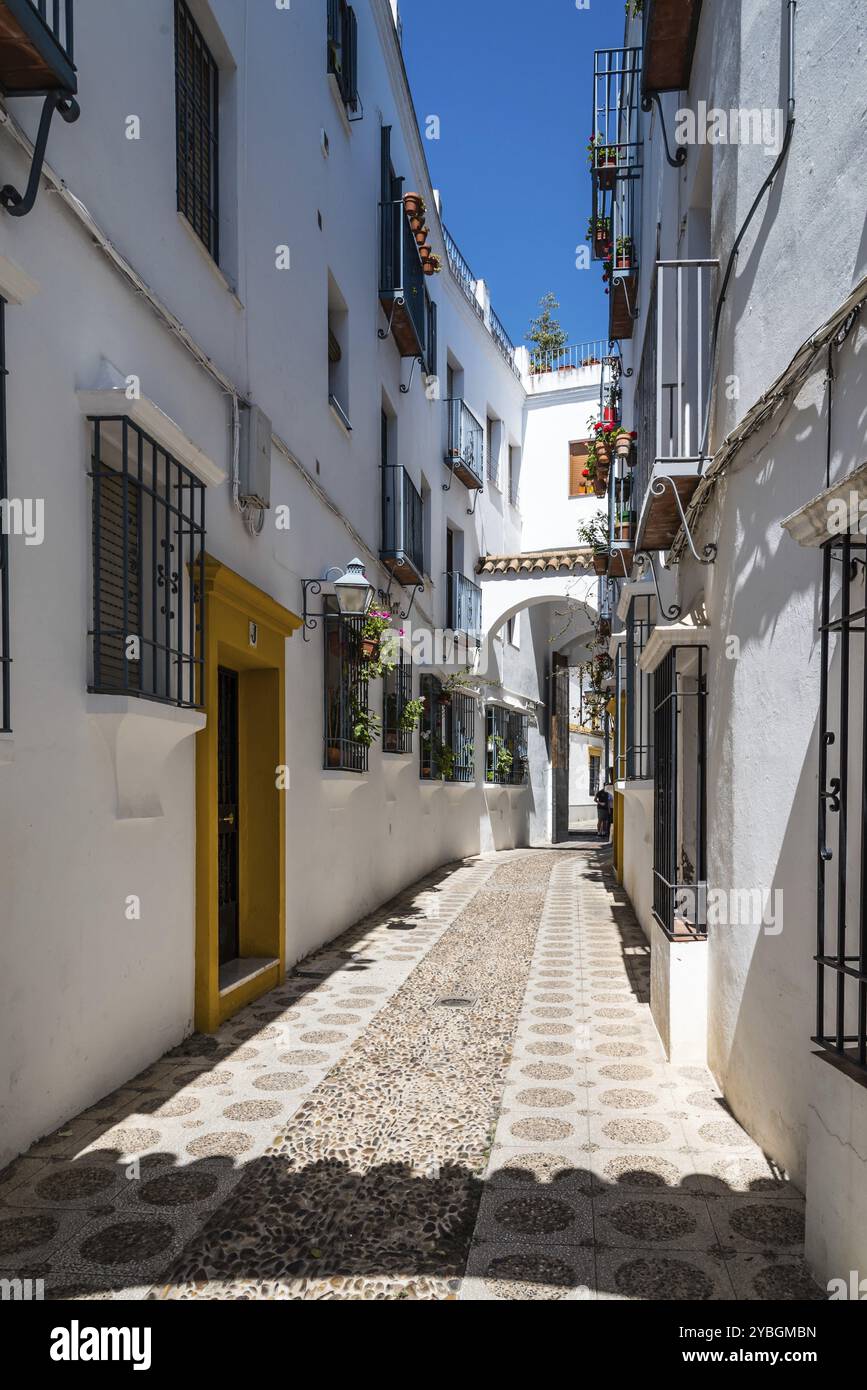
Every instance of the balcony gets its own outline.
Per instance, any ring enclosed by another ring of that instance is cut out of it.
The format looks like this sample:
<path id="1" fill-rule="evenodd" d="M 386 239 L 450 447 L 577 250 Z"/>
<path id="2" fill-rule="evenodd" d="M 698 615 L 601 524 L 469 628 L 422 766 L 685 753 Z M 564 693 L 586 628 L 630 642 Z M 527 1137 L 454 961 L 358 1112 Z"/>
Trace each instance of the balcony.
<path id="1" fill-rule="evenodd" d="M 385 465 L 383 469 L 382 496 L 382 546 L 380 557 L 384 565 L 401 584 L 409 587 L 424 585 L 424 551 L 423 500 L 406 470 L 400 465 Z"/>
<path id="2" fill-rule="evenodd" d="M 446 625 L 452 632 L 464 634 L 474 640 L 480 639 L 482 630 L 482 589 L 462 573 L 448 573 L 446 577 L 447 585 L 447 614 Z"/>
<path id="3" fill-rule="evenodd" d="M 445 402 L 448 412 L 448 439 L 445 463 L 468 489 L 481 489 L 484 485 L 484 428 L 462 399 L 450 399 Z"/>
<path id="4" fill-rule="evenodd" d="M 636 175 L 618 180 L 610 193 L 600 190 L 597 196 L 605 209 L 604 216 L 612 234 L 606 263 L 609 295 L 609 340 L 632 339 L 637 313 L 639 265 L 637 232 L 640 225 L 640 178 Z"/>
<path id="5" fill-rule="evenodd" d="M 427 291 L 421 257 L 401 198 L 380 204 L 381 234 L 380 259 L 380 303 L 389 320 L 390 329 L 401 356 L 418 358 L 431 373 L 435 373 L 435 307 Z"/>
<path id="6" fill-rule="evenodd" d="M 638 517 L 636 549 L 652 551 L 669 549 L 681 528 L 684 514 L 702 475 L 706 446 L 705 433 L 710 401 L 710 311 L 712 278 L 719 262 L 715 260 L 657 261 L 655 290 L 636 395 L 639 456 L 633 483 L 633 509 Z"/>
<path id="7" fill-rule="evenodd" d="M 0 0 L 0 91 L 7 97 L 60 93 L 67 98 L 77 92 L 76 72 L 73 60 L 73 0 Z"/>
<path id="8" fill-rule="evenodd" d="M 685 90 L 689 87 L 697 33 L 702 7 L 702 0 L 644 0 L 644 31 L 642 95 Z"/>
<path id="9" fill-rule="evenodd" d="M 612 190 L 619 178 L 634 176 L 640 171 L 642 160 L 642 142 L 640 124 L 641 50 L 637 48 L 596 50 L 594 57 L 594 92 L 592 125 L 589 156 L 594 189 Z"/>

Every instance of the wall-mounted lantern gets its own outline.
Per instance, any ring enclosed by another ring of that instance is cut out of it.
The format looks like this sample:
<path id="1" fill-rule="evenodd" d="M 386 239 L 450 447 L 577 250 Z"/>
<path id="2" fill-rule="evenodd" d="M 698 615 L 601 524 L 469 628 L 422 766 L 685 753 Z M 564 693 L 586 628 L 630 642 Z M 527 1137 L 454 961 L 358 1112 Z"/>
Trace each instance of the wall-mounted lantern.
<path id="1" fill-rule="evenodd" d="M 339 576 L 333 583 L 334 594 L 340 616 L 364 617 L 372 604 L 375 591 L 366 576 L 362 562 L 356 556 L 343 571 L 337 565 L 327 570 L 322 580 L 302 580 L 303 598 L 303 638 L 308 641 L 308 632 L 316 628 L 320 619 L 327 615 L 323 612 L 311 612 L 308 607 L 308 596 L 321 594 L 323 583 L 332 583 L 331 576 L 335 574 Z"/>

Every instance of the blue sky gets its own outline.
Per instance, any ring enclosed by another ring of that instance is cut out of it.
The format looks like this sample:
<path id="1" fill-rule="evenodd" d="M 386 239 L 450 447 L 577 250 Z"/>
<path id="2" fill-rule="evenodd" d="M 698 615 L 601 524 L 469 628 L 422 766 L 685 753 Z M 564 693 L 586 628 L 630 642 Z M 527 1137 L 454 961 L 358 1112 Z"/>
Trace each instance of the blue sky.
<path id="1" fill-rule="evenodd" d="M 405 57 L 422 132 L 427 115 L 440 117 L 440 140 L 425 142 L 434 185 L 442 190 L 444 219 L 475 274 L 489 282 L 494 306 L 516 344 L 521 342 L 541 296 L 551 289 L 561 302 L 560 319 L 572 343 L 607 335 L 607 304 L 598 263 L 581 272 L 575 268 L 575 246 L 585 240 L 590 207 L 590 184 L 585 151 L 591 125 L 593 50 L 623 43 L 624 0 L 590 0 L 590 9 L 576 9 L 575 0 L 401 0 Z"/>

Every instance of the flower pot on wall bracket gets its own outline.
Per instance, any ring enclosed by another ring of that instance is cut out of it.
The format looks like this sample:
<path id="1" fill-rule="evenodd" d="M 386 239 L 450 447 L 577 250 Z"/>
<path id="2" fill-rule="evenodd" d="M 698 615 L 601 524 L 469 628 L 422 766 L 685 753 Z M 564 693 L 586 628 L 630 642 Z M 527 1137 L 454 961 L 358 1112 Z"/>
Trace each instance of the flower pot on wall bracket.
<path id="1" fill-rule="evenodd" d="M 607 575 L 609 563 L 609 553 L 606 551 L 595 551 L 593 557 L 593 562 L 594 570 L 597 575 Z"/>
<path id="2" fill-rule="evenodd" d="M 425 246 L 429 235 L 429 228 L 423 224 L 417 228 L 414 227 L 413 230 L 416 242 L 419 247 Z"/>
<path id="3" fill-rule="evenodd" d="M 426 211 L 426 205 L 422 196 L 416 192 L 408 192 L 404 194 L 404 206 L 406 214 L 411 217 L 418 217 L 423 216 Z"/>

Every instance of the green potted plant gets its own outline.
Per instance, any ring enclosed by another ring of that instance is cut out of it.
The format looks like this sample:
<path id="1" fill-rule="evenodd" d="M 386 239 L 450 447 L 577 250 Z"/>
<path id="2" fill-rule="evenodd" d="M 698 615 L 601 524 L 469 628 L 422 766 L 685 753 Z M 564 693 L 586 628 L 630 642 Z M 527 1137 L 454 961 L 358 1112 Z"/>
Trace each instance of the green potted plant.
<path id="1" fill-rule="evenodd" d="M 593 549 L 593 557 L 594 569 L 597 574 L 602 575 L 607 573 L 609 548 L 608 541 L 608 522 L 604 512 L 600 511 L 586 523 L 580 526 L 577 533 L 579 542 Z"/>
<path id="2" fill-rule="evenodd" d="M 382 638 L 385 633 L 392 630 L 392 616 L 389 611 L 382 609 L 371 609 L 366 616 L 361 631 L 362 678 L 366 681 L 379 678 L 385 670 L 392 670 L 396 662 L 382 656 Z"/>
<path id="3" fill-rule="evenodd" d="M 633 242 L 632 237 L 618 237 L 616 244 L 616 269 L 631 269 L 633 265 Z"/>
<path id="4" fill-rule="evenodd" d="M 381 719 L 376 713 L 365 706 L 355 703 L 352 709 L 352 736 L 355 741 L 369 748 L 381 735 Z"/>
<path id="5" fill-rule="evenodd" d="M 446 743 L 438 742 L 434 748 L 434 762 L 438 775 L 445 781 L 452 780 L 456 759 L 454 750 Z"/>
<path id="6" fill-rule="evenodd" d="M 399 726 L 402 731 L 411 733 L 416 731 L 419 727 L 426 708 L 426 702 L 424 698 L 418 698 L 407 701 L 404 705 L 400 715 Z"/>

